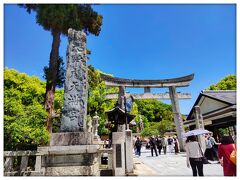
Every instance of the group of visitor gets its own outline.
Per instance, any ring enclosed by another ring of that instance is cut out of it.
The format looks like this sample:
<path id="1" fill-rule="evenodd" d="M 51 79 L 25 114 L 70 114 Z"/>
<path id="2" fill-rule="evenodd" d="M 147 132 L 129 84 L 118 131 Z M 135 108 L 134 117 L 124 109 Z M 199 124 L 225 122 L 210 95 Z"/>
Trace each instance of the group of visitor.
<path id="1" fill-rule="evenodd" d="M 220 143 L 217 143 L 213 137 L 213 133 L 206 135 L 205 138 L 206 149 L 204 153 L 199 143 L 196 136 L 191 136 L 187 137 L 185 148 L 187 157 L 187 167 L 191 167 L 192 168 L 193 176 L 203 176 L 203 167 L 204 161 L 208 161 L 205 163 L 209 163 L 208 159 L 214 161 L 217 157 L 217 159 L 223 168 L 224 177 L 225 176 L 236 176 L 236 164 L 230 160 L 230 156 L 232 152 L 237 149 L 236 148 L 233 139 L 231 136 L 223 136 L 220 141 Z"/>
<path id="2" fill-rule="evenodd" d="M 170 135 L 167 139 L 168 147 L 170 153 L 173 153 L 178 154 L 180 151 L 179 144 L 178 140 L 176 136 L 171 137 Z"/>
<path id="3" fill-rule="evenodd" d="M 172 137 L 169 136 L 167 139 L 167 137 L 163 137 L 157 136 L 158 137 L 151 136 L 147 142 L 146 147 L 146 149 L 151 149 L 151 154 L 153 157 L 155 152 L 155 156 L 161 155 L 161 154 L 163 150 L 163 154 L 166 154 L 167 152 L 167 150 L 168 148 L 170 153 L 174 153 L 176 154 L 180 152 L 179 144 L 178 140 L 176 136 Z M 133 145 L 135 153 L 135 155 L 141 156 L 142 141 L 139 137 L 135 136 L 133 139 Z"/>
<path id="4" fill-rule="evenodd" d="M 218 160 L 218 156 L 217 154 L 218 150 L 216 149 L 218 149 L 218 145 L 220 145 L 220 143 L 217 143 L 214 138 L 213 135 L 213 134 L 211 131 L 210 134 L 206 134 L 205 137 L 205 141 L 206 149 L 204 155 L 207 159 L 208 160 L 213 161 Z"/>
<path id="5" fill-rule="evenodd" d="M 236 151 L 236 146 L 232 137 L 230 136 L 224 136 L 220 138 L 220 143 L 215 140 L 212 133 L 205 135 L 205 142 L 206 148 L 204 152 L 203 149 L 197 139 L 197 136 L 191 136 L 187 137 L 185 146 L 187 163 L 187 167 L 192 168 L 193 176 L 204 176 L 203 169 L 203 164 L 207 163 L 212 164 L 208 161 L 213 161 L 217 160 L 221 165 L 223 169 L 224 176 L 236 176 L 236 164 L 230 160 L 230 156 L 233 151 Z M 172 137 L 159 137 L 161 136 L 156 137 L 152 136 L 149 139 L 146 145 L 146 149 L 151 148 L 151 156 L 156 156 L 161 155 L 163 149 L 163 154 L 167 154 L 167 149 L 169 149 L 169 153 L 175 153 L 175 154 L 179 153 L 180 147 L 179 149 L 179 144 L 178 140 L 176 136 Z M 135 136 L 134 139 L 133 144 L 136 156 L 141 156 L 142 141 L 139 137 Z"/>

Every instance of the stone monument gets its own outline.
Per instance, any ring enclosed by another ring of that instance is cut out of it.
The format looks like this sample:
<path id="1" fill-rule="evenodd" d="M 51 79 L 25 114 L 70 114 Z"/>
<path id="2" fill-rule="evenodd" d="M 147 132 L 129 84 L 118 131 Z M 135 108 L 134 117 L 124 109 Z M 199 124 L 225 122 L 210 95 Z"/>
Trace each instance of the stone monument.
<path id="1" fill-rule="evenodd" d="M 86 125 L 87 117 L 87 106 L 88 88 L 87 67 L 86 60 L 87 62 L 86 49 L 86 36 L 84 32 L 77 31 L 69 29 L 68 33 L 68 37 L 69 43 L 67 51 L 67 61 L 66 76 L 64 88 L 64 103 L 62 112 L 61 125 L 61 133 L 52 134 L 51 141 L 51 145 L 73 145 L 88 144 L 92 144 L 92 133 L 88 132 Z"/>
<path id="2" fill-rule="evenodd" d="M 66 77 L 64 90 L 64 103 L 61 121 L 61 132 L 51 134 L 50 146 L 46 147 L 38 147 L 38 157 L 36 161 L 38 171 L 47 176 L 70 176 L 68 175 L 78 176 L 85 175 L 83 176 L 100 175 L 98 155 L 99 145 L 93 145 L 93 132 L 87 129 L 87 106 L 88 84 L 87 80 L 86 49 L 86 36 L 84 32 L 76 31 L 72 29 L 68 29 L 68 38 L 69 42 L 67 52 L 67 62 Z"/>
<path id="3" fill-rule="evenodd" d="M 71 29 L 70 29 L 68 33 L 69 39 L 69 43 L 67 53 L 67 64 L 66 77 L 64 89 L 64 104 L 62 112 L 61 127 L 61 132 L 82 132 L 86 130 L 87 107 L 88 85 L 87 71 L 88 72 L 86 61 L 87 60 L 86 51 L 86 36 L 84 32 L 77 32 Z"/>

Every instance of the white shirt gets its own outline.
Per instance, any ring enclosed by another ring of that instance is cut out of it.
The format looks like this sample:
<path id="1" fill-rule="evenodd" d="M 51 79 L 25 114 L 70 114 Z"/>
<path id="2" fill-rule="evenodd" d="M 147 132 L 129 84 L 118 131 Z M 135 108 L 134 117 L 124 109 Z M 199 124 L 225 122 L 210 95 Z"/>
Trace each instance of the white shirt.
<path id="1" fill-rule="evenodd" d="M 187 158 L 187 164 L 189 164 L 189 158 L 199 158 L 203 156 L 199 146 L 199 143 L 196 141 L 191 142 L 191 141 L 187 143 L 186 143 L 185 147 Z"/>

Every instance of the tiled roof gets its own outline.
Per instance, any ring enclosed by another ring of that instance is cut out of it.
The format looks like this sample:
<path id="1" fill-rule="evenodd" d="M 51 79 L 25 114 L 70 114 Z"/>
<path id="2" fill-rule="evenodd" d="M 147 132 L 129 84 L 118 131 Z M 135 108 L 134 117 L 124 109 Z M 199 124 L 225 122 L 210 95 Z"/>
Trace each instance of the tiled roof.
<path id="1" fill-rule="evenodd" d="M 187 115 L 187 120 L 190 120 L 192 116 L 194 107 L 197 105 L 200 100 L 202 96 L 204 96 L 215 99 L 216 100 L 224 102 L 230 105 L 233 109 L 237 107 L 231 105 L 236 105 L 236 90 L 205 90 L 200 93 L 191 110 L 188 116 Z"/>
<path id="2" fill-rule="evenodd" d="M 202 94 L 213 98 L 216 99 L 232 104 L 236 104 L 236 90 L 204 90 L 206 91 L 202 91 Z"/>

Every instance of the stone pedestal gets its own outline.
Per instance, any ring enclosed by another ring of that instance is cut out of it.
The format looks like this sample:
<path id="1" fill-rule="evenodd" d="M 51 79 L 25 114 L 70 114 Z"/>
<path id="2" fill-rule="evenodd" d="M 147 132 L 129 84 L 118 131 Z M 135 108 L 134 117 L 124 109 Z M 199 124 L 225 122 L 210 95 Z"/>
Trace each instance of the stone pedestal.
<path id="1" fill-rule="evenodd" d="M 74 146 L 59 146 L 39 147 L 38 150 L 38 157 L 40 156 L 41 158 L 37 158 L 37 161 L 35 167 L 39 167 L 38 168 L 43 175 L 48 176 L 99 176 L 100 174 L 99 169 L 98 152 L 99 146 L 97 145 L 83 145 L 79 146 L 78 145 Z"/>
<path id="2" fill-rule="evenodd" d="M 39 147 L 38 149 L 39 153 L 37 157 L 37 161 L 35 167 L 40 170 L 40 172 L 46 176 L 96 176 L 100 175 L 99 168 L 98 153 L 99 145 L 93 145 L 93 134 L 90 132 L 63 132 L 61 133 L 53 133 L 51 137 L 50 146 L 48 147 Z"/>
<path id="3" fill-rule="evenodd" d="M 125 176 L 125 150 L 124 146 L 125 138 L 125 132 L 113 132 L 112 135 L 112 139 L 113 157 L 113 175 L 116 176 Z"/>
<path id="4" fill-rule="evenodd" d="M 61 133 L 52 133 L 50 142 L 50 146 L 62 146 L 79 145 L 85 145 L 92 144 L 93 142 L 93 136 L 91 132 L 63 132 Z"/>
<path id="5" fill-rule="evenodd" d="M 126 173 L 133 173 L 133 150 L 132 131 L 129 129 L 128 128 L 125 132 L 126 142 L 126 148 L 125 146 L 126 152 Z"/>

